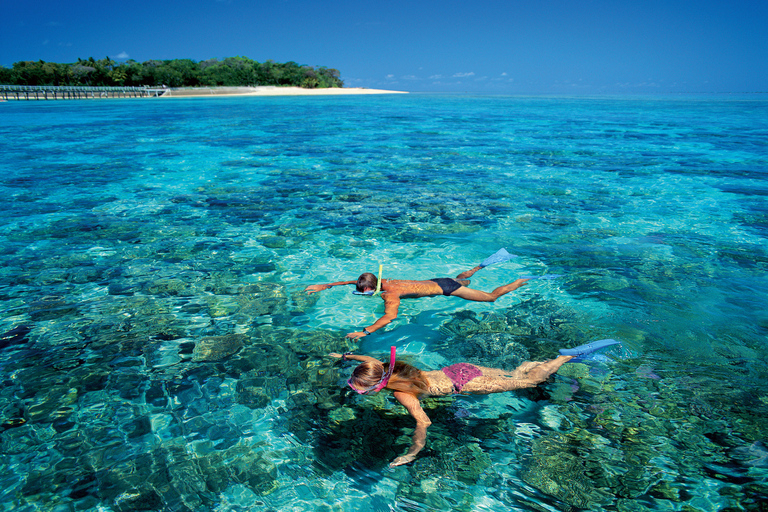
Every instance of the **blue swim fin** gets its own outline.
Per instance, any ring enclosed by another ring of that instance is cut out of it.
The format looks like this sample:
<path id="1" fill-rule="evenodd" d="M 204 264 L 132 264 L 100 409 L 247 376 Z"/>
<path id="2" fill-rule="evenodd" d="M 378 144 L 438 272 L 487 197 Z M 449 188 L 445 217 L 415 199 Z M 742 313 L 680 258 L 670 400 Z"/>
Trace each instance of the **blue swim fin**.
<path id="1" fill-rule="evenodd" d="M 604 339 L 602 340 L 598 340 L 569 349 L 560 349 L 559 352 L 561 355 L 576 356 L 568 362 L 580 362 L 588 355 L 598 350 L 614 345 L 620 344 L 620 342 L 613 339 Z"/>
<path id="2" fill-rule="evenodd" d="M 492 264 L 508 261 L 516 256 L 509 253 L 503 248 L 502 248 L 494 254 L 485 259 L 479 266 L 483 268 Z"/>

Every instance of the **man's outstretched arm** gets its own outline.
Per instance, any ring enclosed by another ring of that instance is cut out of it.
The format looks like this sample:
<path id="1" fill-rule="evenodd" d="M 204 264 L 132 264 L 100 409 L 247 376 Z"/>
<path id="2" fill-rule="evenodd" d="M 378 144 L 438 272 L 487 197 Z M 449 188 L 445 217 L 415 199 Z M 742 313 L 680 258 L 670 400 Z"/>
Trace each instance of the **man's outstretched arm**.
<path id="1" fill-rule="evenodd" d="M 398 316 L 400 300 L 399 295 L 398 297 L 390 298 L 385 296 L 385 314 L 370 326 L 365 327 L 362 332 L 353 332 L 346 335 L 347 338 L 353 339 L 357 339 L 372 333 L 388 324 Z"/>
<path id="2" fill-rule="evenodd" d="M 315 293 L 321 291 L 326 290 L 334 286 L 357 284 L 357 280 L 353 281 L 348 281 L 325 284 L 310 285 L 304 290 L 309 294 Z"/>

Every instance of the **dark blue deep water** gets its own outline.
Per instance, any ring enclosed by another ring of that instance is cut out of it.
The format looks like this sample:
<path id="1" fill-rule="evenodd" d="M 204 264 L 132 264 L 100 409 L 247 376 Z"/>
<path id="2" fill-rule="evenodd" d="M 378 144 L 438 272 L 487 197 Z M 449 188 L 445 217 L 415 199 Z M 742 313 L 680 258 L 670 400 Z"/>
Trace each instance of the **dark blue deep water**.
<path id="1" fill-rule="evenodd" d="M 4 510 L 273 510 L 277 511 L 760 510 L 768 496 L 768 101 L 759 96 L 608 98 L 566 98 L 412 94 L 383 96 L 15 101 L 0 104 L 0 333 L 0 506 Z M 510 369 L 524 359 L 550 359 L 561 349 L 604 337 L 623 342 L 589 364 L 569 364 L 537 390 L 480 397 L 460 396 L 426 399 L 423 406 L 432 420 L 426 447 L 412 464 L 390 470 L 388 463 L 407 449 L 414 423 L 389 393 L 359 397 L 344 386 L 352 368 L 326 356 L 352 350 L 383 357 L 394 344 L 400 358 L 427 370 L 462 361 Z M 385 278 L 453 276 L 474 266 L 503 246 L 517 257 L 474 276 L 473 286 L 487 291 L 525 275 L 560 274 L 559 279 L 537 280 L 489 305 L 444 298 L 405 301 L 396 322 L 357 344 L 344 338 L 384 314 L 381 300 L 357 297 L 341 286 L 309 297 L 301 291 L 309 284 L 348 280 L 382 265 Z"/>

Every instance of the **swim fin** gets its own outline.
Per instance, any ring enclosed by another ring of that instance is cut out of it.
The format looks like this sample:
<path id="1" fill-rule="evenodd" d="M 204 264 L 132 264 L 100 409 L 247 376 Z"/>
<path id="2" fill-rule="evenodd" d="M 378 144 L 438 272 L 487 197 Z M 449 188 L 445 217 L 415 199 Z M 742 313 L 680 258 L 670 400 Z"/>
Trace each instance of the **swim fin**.
<path id="1" fill-rule="evenodd" d="M 561 355 L 576 356 L 568 362 L 580 362 L 588 355 L 598 350 L 614 345 L 620 344 L 620 342 L 613 339 L 604 339 L 602 340 L 598 340 L 569 349 L 560 349 L 559 352 Z"/>
<path id="2" fill-rule="evenodd" d="M 503 248 L 502 248 L 494 254 L 485 259 L 479 266 L 483 268 L 492 264 L 508 261 L 516 256 L 509 253 Z"/>

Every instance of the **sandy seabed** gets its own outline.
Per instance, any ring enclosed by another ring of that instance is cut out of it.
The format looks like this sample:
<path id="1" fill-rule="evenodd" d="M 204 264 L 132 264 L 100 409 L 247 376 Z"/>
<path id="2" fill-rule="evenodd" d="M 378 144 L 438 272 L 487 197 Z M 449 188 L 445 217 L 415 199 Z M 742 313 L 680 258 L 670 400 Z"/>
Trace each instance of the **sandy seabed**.
<path id="1" fill-rule="evenodd" d="M 236 96 L 288 96 L 329 95 L 353 95 L 376 94 L 404 94 L 408 92 L 362 88 L 327 88 L 309 89 L 294 87 L 262 86 L 258 87 L 210 87 L 188 88 L 168 89 L 161 97 L 165 98 L 184 97 Z"/>

